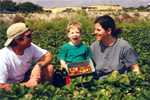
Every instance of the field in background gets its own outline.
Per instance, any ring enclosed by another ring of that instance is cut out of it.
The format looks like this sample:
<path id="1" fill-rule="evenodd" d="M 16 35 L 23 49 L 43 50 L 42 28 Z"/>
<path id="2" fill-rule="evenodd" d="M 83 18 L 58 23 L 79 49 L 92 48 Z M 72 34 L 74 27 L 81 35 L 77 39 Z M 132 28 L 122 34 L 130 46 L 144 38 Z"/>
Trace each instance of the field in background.
<path id="1" fill-rule="evenodd" d="M 91 81 L 91 76 L 87 77 L 80 77 L 74 80 L 69 88 L 65 87 L 59 88 L 53 86 L 49 84 L 41 84 L 35 88 L 31 89 L 26 88 L 16 84 L 13 85 L 13 92 L 6 92 L 0 89 L 0 99 L 6 99 L 40 100 L 50 100 L 48 99 L 57 100 L 149 100 L 150 98 L 150 59 L 150 24 L 149 13 L 146 12 L 144 16 L 138 12 L 130 14 L 131 13 L 120 13 L 122 14 L 111 13 L 111 14 L 117 22 L 117 26 L 123 29 L 123 33 L 119 36 L 129 41 L 137 52 L 139 54 L 140 58 L 138 62 L 140 64 L 142 73 L 141 75 L 135 75 L 134 73 L 130 72 L 126 74 L 113 73 L 109 75 L 109 77 L 104 80 L 96 80 L 98 81 L 93 80 L 85 87 L 83 86 L 77 87 L 76 84 L 83 82 Z M 54 56 L 52 64 L 57 68 L 59 67 L 59 62 L 57 58 L 58 48 L 67 41 L 67 37 L 63 35 L 65 35 L 65 29 L 69 21 L 74 19 L 78 20 L 82 23 L 84 35 L 83 33 L 83 41 L 89 45 L 91 44 L 94 38 L 91 34 L 93 31 L 93 21 L 98 14 L 90 15 L 86 13 L 82 12 L 70 14 L 65 13 L 57 15 L 45 14 L 21 14 L 21 16 L 25 16 L 25 23 L 34 30 L 33 38 L 33 42 L 42 47 L 52 52 Z M 13 18 L 15 18 L 16 14 L 5 14 L 0 14 L 0 48 L 2 48 L 4 43 L 6 39 L 5 33 L 8 26 L 14 21 Z"/>
<path id="2" fill-rule="evenodd" d="M 6 22 L 11 22 L 13 18 L 15 18 L 17 16 L 21 16 L 25 17 L 26 21 L 27 19 L 36 20 L 40 20 L 38 19 L 49 21 L 51 20 L 59 17 L 60 18 L 64 18 L 64 17 L 69 19 L 77 15 L 82 14 L 89 16 L 87 17 L 96 18 L 94 17 L 106 14 L 116 17 L 119 17 L 120 20 L 125 19 L 123 20 L 128 20 L 130 17 L 130 19 L 143 20 L 150 19 L 150 12 L 136 12 L 138 11 L 127 12 L 123 11 L 119 12 L 111 12 L 109 11 L 93 12 L 77 11 L 78 12 L 74 12 L 68 13 L 67 12 L 61 13 L 49 13 L 47 12 L 43 13 L 45 12 L 41 13 L 15 13 L 9 14 L 9 13 L 7 14 L 3 13 L 5 14 L 1 13 L 0 16 L 0 20 L 2 20 Z"/>

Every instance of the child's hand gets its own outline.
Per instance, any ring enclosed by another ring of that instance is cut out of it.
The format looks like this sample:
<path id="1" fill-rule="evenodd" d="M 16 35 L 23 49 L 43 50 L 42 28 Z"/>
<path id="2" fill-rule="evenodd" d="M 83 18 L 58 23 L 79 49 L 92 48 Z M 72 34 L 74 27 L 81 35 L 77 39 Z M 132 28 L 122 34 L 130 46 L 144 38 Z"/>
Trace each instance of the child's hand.
<path id="1" fill-rule="evenodd" d="M 66 62 L 62 60 L 60 60 L 61 65 L 61 69 L 66 69 L 68 73 L 68 68 Z"/>
<path id="2" fill-rule="evenodd" d="M 68 71 L 68 67 L 66 66 L 61 66 L 61 69 L 66 69 L 67 73 Z"/>

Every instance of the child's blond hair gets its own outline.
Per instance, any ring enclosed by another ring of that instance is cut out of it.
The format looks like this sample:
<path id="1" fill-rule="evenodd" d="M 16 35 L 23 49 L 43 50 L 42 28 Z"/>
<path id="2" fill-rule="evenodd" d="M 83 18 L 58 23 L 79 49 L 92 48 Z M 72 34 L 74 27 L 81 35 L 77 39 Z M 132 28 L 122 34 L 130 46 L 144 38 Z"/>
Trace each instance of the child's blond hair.
<path id="1" fill-rule="evenodd" d="M 82 32 L 81 27 L 81 23 L 78 21 L 73 21 L 68 24 L 66 29 L 67 33 L 69 32 L 71 28 L 76 27 L 79 29 L 80 33 Z"/>

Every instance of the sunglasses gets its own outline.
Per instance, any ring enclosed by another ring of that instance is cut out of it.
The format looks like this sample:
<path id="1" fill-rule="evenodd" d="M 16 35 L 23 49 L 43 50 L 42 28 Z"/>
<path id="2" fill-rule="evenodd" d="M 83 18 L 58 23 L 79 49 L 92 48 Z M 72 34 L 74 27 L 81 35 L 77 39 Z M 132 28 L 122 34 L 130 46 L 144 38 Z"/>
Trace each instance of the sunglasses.
<path id="1" fill-rule="evenodd" d="M 16 37 L 15 40 L 24 40 L 24 39 L 31 39 L 32 38 L 32 34 L 31 33 L 33 32 L 31 30 L 27 30 L 26 32 L 23 33 L 23 35 L 20 35 Z M 28 32 L 29 34 L 27 34 Z M 27 34 L 27 35 L 26 35 Z"/>

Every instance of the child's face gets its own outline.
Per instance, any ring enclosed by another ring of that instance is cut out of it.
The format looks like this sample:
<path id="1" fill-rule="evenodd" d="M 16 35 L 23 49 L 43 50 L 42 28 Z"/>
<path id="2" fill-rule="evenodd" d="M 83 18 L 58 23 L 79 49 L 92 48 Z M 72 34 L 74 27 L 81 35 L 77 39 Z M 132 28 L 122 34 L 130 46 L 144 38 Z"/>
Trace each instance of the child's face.
<path id="1" fill-rule="evenodd" d="M 81 39 L 79 38 L 81 38 L 81 34 L 79 29 L 77 27 L 74 27 L 70 28 L 68 35 L 68 37 L 73 44 L 79 44 Z"/>

